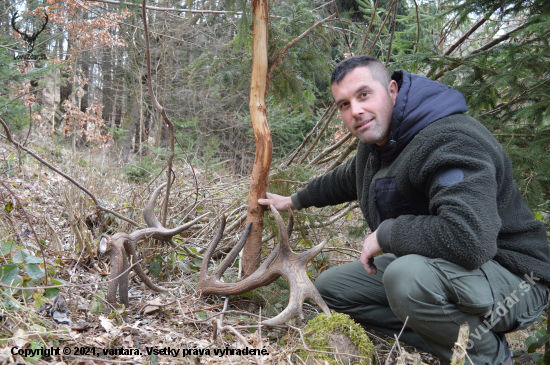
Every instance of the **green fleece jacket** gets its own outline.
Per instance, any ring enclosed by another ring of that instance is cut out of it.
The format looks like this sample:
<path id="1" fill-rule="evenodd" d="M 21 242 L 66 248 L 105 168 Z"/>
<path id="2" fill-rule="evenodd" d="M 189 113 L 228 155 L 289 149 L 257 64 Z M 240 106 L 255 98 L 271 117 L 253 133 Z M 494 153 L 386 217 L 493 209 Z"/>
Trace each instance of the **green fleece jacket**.
<path id="1" fill-rule="evenodd" d="M 473 118 L 461 113 L 439 119 L 420 130 L 395 159 L 379 159 L 370 145 L 360 142 L 356 155 L 334 170 L 314 179 L 292 199 L 302 207 L 314 206 L 321 207 L 357 200 L 364 216 L 373 231 L 377 229 L 377 237 L 383 251 L 398 255 L 417 254 L 432 258 L 442 258 L 471 270 L 478 268 L 484 263 L 493 259 L 512 272 L 520 275 L 531 274 L 550 284 L 550 252 L 544 225 L 534 219 L 513 179 L 512 167 L 503 149 L 486 128 Z M 392 191 L 388 199 L 386 191 Z"/>

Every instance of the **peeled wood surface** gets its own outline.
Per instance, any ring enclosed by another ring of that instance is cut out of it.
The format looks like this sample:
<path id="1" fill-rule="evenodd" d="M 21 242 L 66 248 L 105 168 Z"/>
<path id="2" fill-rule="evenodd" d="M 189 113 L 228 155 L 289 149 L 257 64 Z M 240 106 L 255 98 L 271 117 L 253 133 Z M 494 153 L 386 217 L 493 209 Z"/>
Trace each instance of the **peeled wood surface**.
<path id="1" fill-rule="evenodd" d="M 267 75 L 268 69 L 267 37 L 268 25 L 268 0 L 252 0 L 253 18 L 253 58 L 250 93 L 249 107 L 256 145 L 256 154 L 251 179 L 248 199 L 247 222 L 252 223 L 252 229 L 243 253 L 243 273 L 245 277 L 251 275 L 260 265 L 262 242 L 263 217 L 265 208 L 258 204 L 258 199 L 265 197 L 272 158 L 272 144 L 271 135 L 267 121 L 265 97 L 268 83 Z"/>
<path id="2" fill-rule="evenodd" d="M 293 220 L 292 214 L 287 228 L 280 215 L 273 206 L 270 207 L 276 219 L 280 238 L 280 242 L 258 269 L 251 275 L 237 283 L 225 283 L 220 280 L 225 270 L 229 267 L 240 251 L 251 228 L 251 224 L 248 225 L 245 234 L 213 273 L 208 276 L 208 266 L 211 256 L 221 239 L 225 225 L 225 216 L 223 219 L 222 226 L 217 236 L 210 245 L 204 256 L 201 267 L 199 283 L 197 289 L 203 297 L 210 294 L 229 295 L 241 294 L 256 288 L 270 284 L 282 275 L 290 284 L 290 295 L 288 307 L 274 318 L 263 322 L 263 324 L 272 326 L 284 323 L 296 315 L 303 318 L 302 303 L 307 298 L 314 299 L 326 314 L 330 316 L 330 311 L 327 306 L 307 275 L 307 263 L 321 251 L 326 241 L 300 254 L 294 253 L 290 246 L 289 237 L 292 230 Z"/>

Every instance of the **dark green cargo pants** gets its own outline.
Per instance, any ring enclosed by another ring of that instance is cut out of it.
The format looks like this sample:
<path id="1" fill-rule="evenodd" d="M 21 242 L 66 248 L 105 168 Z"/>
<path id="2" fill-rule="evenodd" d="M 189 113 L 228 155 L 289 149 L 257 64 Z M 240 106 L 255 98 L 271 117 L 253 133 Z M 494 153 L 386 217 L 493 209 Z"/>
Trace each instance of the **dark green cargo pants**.
<path id="1" fill-rule="evenodd" d="M 493 332 L 509 332 L 526 328 L 538 318 L 548 304 L 547 286 L 531 275 L 521 276 L 513 274 L 494 261 L 487 262 L 480 269 L 470 270 L 442 259 L 432 259 L 417 255 L 409 255 L 398 258 L 390 253 L 375 258 L 377 275 L 369 275 L 359 261 L 339 266 L 322 273 L 316 280 L 315 285 L 330 308 L 336 311 L 348 314 L 363 326 L 392 336 L 400 331 L 406 318 L 409 317 L 406 328 L 401 336 L 400 340 L 424 351 L 434 353 L 444 361 L 449 362 L 460 325 L 466 322 L 470 325 L 470 339 L 468 343 L 468 353 L 475 365 L 488 364 L 501 364 L 504 358 L 504 347 Z"/>

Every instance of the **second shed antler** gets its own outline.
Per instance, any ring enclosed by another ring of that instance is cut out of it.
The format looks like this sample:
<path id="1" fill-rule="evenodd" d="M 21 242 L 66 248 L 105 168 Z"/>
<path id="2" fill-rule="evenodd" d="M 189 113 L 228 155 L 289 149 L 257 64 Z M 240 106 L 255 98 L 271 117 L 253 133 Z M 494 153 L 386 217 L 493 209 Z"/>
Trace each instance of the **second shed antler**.
<path id="1" fill-rule="evenodd" d="M 326 241 L 300 254 L 294 253 L 290 246 L 289 240 L 293 225 L 293 217 L 291 213 L 288 228 L 284 223 L 282 217 L 272 205 L 271 210 L 275 217 L 279 233 L 280 242 L 262 264 L 254 273 L 242 281 L 234 283 L 225 283 L 220 280 L 225 270 L 229 267 L 241 250 L 247 240 L 251 227 L 251 222 L 248 226 L 243 236 L 212 274 L 208 276 L 208 264 L 213 253 L 222 237 L 225 226 L 225 216 L 222 222 L 222 226 L 217 236 L 209 246 L 204 256 L 201 267 L 199 283 L 197 289 L 203 296 L 211 294 L 230 295 L 240 294 L 276 281 L 282 274 L 290 284 L 290 295 L 288 307 L 275 317 L 262 323 L 271 326 L 284 323 L 297 314 L 303 319 L 302 304 L 305 299 L 311 298 L 321 307 L 324 313 L 330 315 L 329 309 L 307 275 L 307 263 L 321 251 Z"/>
<path id="2" fill-rule="evenodd" d="M 128 269 L 129 263 L 126 254 L 130 257 L 133 263 L 138 263 L 138 258 L 135 249 L 135 244 L 144 239 L 151 238 L 171 243 L 172 237 L 187 229 L 207 215 L 207 214 L 202 215 L 187 223 L 173 229 L 167 229 L 162 226 L 154 214 L 154 206 L 158 196 L 166 184 L 161 184 L 153 193 L 149 202 L 143 211 L 144 219 L 148 226 L 148 228 L 141 229 L 129 234 L 120 231 L 112 236 L 103 235 L 99 243 L 99 251 L 103 254 L 109 254 L 111 259 L 111 278 L 115 278 L 120 275 L 116 280 L 110 282 L 107 294 L 107 301 L 112 304 L 116 304 L 116 292 L 118 287 L 120 300 L 123 304 L 128 305 L 128 273 L 121 274 Z M 151 289 L 158 292 L 166 292 L 168 289 L 155 285 L 151 280 L 143 271 L 139 263 L 132 268 L 142 281 Z"/>

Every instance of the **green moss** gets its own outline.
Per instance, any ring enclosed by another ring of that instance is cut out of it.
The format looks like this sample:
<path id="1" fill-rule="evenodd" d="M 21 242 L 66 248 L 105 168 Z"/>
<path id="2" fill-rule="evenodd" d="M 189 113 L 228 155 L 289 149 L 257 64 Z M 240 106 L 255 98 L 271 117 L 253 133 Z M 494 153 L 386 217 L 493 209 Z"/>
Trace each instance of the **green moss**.
<path id="1" fill-rule="evenodd" d="M 340 313 L 332 313 L 330 317 L 324 314 L 319 315 L 309 322 L 305 329 L 305 333 L 313 331 L 312 335 L 306 337 L 306 343 L 310 349 L 315 350 L 333 352 L 334 350 L 328 347 L 329 334 L 336 331 L 342 332 L 348 336 L 352 342 L 359 350 L 361 356 L 366 357 L 363 359 L 357 359 L 357 364 L 370 364 L 372 359 L 372 364 L 377 364 L 374 346 L 365 332 L 362 327 L 347 315 Z M 333 355 L 320 353 L 311 353 L 318 360 L 325 360 L 331 364 L 339 364 Z M 307 357 L 306 353 L 302 352 L 301 356 Z"/>

